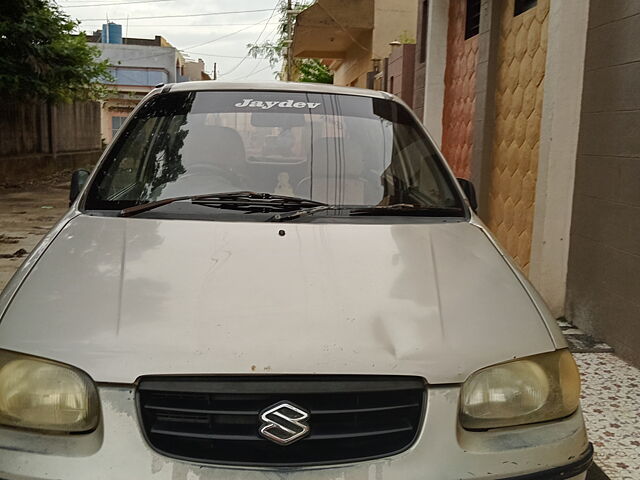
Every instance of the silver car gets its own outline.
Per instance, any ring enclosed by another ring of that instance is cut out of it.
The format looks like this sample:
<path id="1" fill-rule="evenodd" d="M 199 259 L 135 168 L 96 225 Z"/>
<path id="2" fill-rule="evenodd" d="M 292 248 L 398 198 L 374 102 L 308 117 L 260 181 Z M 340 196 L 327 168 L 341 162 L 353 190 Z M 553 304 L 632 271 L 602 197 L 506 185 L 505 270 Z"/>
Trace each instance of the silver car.
<path id="1" fill-rule="evenodd" d="M 0 297 L 0 479 L 317 480 L 584 479 L 592 456 L 579 405 L 580 383 L 577 367 L 554 320 L 541 299 L 477 218 L 472 184 L 456 180 L 418 120 L 397 98 L 382 92 L 304 84 L 233 84 L 199 82 L 162 86 L 152 91 L 131 115 L 93 172 L 77 171 L 72 180 L 72 208 L 31 254 Z"/>

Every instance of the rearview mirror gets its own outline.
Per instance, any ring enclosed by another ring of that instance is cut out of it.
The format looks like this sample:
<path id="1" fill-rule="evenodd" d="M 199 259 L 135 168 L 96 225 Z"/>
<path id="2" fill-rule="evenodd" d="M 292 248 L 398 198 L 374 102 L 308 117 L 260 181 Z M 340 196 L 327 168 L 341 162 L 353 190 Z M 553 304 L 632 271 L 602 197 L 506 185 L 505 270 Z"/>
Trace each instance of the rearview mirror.
<path id="1" fill-rule="evenodd" d="M 73 172 L 71 179 L 71 183 L 69 197 L 69 205 L 71 205 L 76 199 L 82 190 L 87 181 L 90 174 L 86 169 L 80 169 Z"/>
<path id="2" fill-rule="evenodd" d="M 284 129 L 298 127 L 302 127 L 306 124 L 304 115 L 300 113 L 285 113 L 275 112 L 263 113 L 251 113 L 251 125 L 257 127 L 279 127 Z"/>
<path id="3" fill-rule="evenodd" d="M 461 178 L 457 178 L 458 181 L 469 202 L 470 206 L 474 212 L 477 211 L 478 206 L 475 188 L 472 182 L 469 180 Z"/>

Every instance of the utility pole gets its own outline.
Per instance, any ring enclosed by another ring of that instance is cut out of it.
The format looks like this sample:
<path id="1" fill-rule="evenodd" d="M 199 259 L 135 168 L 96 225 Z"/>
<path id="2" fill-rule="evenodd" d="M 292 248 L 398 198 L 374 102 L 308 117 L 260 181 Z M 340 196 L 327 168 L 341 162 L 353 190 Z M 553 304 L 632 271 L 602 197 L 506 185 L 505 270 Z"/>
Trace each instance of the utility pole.
<path id="1" fill-rule="evenodd" d="M 286 81 L 291 81 L 292 71 L 293 58 L 292 51 L 292 18 L 293 14 L 292 9 L 292 0 L 287 0 L 287 43 L 286 76 Z"/>

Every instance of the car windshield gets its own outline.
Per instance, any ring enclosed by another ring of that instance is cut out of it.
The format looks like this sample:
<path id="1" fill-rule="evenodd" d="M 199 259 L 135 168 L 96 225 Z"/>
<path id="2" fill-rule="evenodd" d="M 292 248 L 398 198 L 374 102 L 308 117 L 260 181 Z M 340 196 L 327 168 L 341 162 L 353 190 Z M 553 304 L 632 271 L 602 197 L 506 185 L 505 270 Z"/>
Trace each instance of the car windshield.
<path id="1" fill-rule="evenodd" d="M 401 105 L 393 101 L 363 96 L 275 91 L 194 91 L 159 94 L 151 98 L 137 111 L 103 161 L 87 196 L 85 208 L 97 210 L 118 210 L 170 198 L 238 191 L 256 192 L 306 199 L 334 206 L 386 206 L 402 204 L 432 208 L 461 208 L 461 202 L 432 144 L 409 112 Z"/>

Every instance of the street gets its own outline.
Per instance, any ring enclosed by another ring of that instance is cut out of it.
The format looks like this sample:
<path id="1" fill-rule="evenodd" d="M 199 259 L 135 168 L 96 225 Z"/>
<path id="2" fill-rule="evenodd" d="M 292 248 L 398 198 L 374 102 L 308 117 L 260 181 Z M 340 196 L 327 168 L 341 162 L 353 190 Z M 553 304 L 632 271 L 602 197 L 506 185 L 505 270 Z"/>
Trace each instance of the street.
<path id="1" fill-rule="evenodd" d="M 640 424 L 640 371 L 617 357 L 608 345 L 595 341 L 567 323 L 560 322 L 561 327 L 570 344 L 580 368 L 583 385 L 581 400 L 591 441 L 595 448 L 595 464 L 589 472 L 588 480 L 638 480 L 640 476 L 640 440 L 637 435 Z M 0 289 L 4 288 L 12 275 L 39 240 L 66 210 L 68 202 L 68 177 L 60 175 L 41 182 L 25 185 L 15 185 L 0 189 L 0 265 Z"/>
<path id="2" fill-rule="evenodd" d="M 45 182 L 30 185 L 26 188 L 22 185 L 13 185 L 9 187 L 0 188 L 0 245 L 0 290 L 4 287 L 24 259 L 27 253 L 31 251 L 42 237 L 68 208 L 68 180 L 61 177 L 54 177 Z"/>

